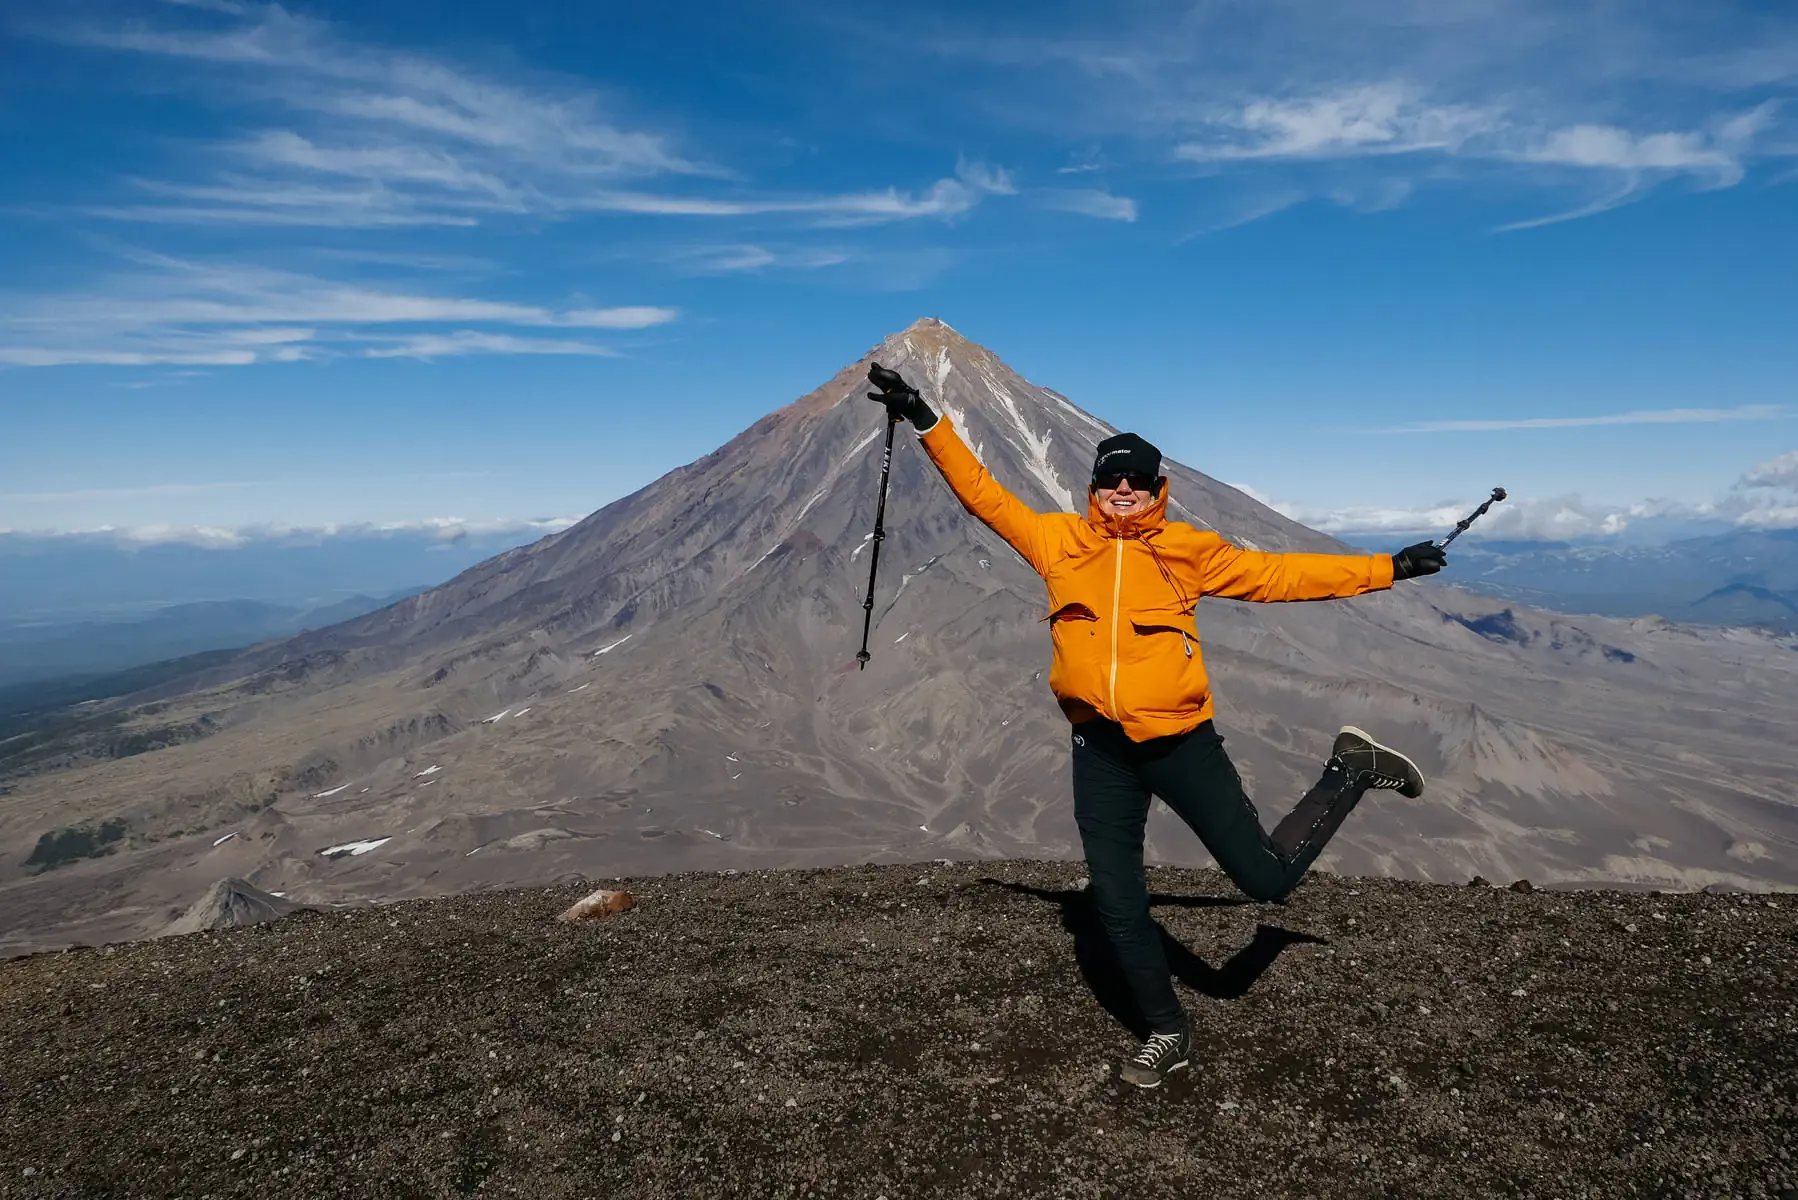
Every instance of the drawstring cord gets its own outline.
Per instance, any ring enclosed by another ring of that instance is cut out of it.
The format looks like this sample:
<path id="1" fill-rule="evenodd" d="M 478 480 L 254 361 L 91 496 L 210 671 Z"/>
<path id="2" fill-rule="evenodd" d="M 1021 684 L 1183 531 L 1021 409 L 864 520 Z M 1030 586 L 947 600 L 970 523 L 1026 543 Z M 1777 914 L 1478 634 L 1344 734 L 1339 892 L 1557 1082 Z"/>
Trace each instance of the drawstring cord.
<path id="1" fill-rule="evenodd" d="M 1169 585 L 1180 599 L 1184 610 L 1190 610 L 1195 607 L 1195 602 L 1187 596 L 1176 576 L 1172 573 L 1150 540 L 1140 528 L 1131 528 L 1127 534 L 1119 534 L 1138 541 L 1147 548 L 1155 562 L 1161 576 Z M 1186 630 L 1180 629 L 1186 657 L 1192 658 L 1192 642 Z"/>

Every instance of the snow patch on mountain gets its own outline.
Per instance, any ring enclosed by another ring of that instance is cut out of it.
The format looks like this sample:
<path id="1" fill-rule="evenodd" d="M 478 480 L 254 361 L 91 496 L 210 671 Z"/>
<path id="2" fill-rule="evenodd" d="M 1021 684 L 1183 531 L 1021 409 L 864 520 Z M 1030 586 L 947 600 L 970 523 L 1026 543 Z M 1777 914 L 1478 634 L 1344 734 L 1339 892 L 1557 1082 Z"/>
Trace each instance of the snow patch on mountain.
<path id="1" fill-rule="evenodd" d="M 1025 469 L 1041 484 L 1052 499 L 1066 512 L 1076 512 L 1072 489 L 1061 480 L 1051 461 L 1052 433 L 1038 435 L 1032 430 L 1009 390 L 1002 387 L 987 374 L 982 381 L 1020 435 Z"/>
<path id="2" fill-rule="evenodd" d="M 1201 517 L 1186 505 L 1170 497 L 1168 503 L 1168 510 L 1183 515 L 1187 522 L 1196 526 L 1215 531 L 1216 527 Z"/>
<path id="3" fill-rule="evenodd" d="M 367 853 L 392 840 L 391 836 L 345 843 L 318 851 L 325 858 L 333 858 L 345 855 L 360 856 Z"/>
<path id="4" fill-rule="evenodd" d="M 982 443 L 976 440 L 965 411 L 944 398 L 940 402 L 944 413 L 951 419 L 954 427 L 961 435 L 964 442 L 977 461 L 986 466 Z"/>
<path id="5" fill-rule="evenodd" d="M 1047 388 L 1037 388 L 1042 393 L 1068 414 L 1092 428 L 1099 435 L 1097 440 L 1103 440 L 1107 437 L 1112 436 L 1115 431 L 1104 423 L 1087 413 L 1059 394 Z"/>

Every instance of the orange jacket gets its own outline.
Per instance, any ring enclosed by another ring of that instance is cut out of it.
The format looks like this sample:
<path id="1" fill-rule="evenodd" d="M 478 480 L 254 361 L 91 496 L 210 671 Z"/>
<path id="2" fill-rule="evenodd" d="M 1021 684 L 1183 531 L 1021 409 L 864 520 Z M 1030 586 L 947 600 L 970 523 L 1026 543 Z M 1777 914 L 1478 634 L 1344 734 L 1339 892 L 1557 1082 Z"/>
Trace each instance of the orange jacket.
<path id="1" fill-rule="evenodd" d="M 1103 512 L 1090 494 L 1087 515 L 1035 512 L 999 484 L 969 450 L 944 414 L 920 441 L 964 507 L 1002 537 L 1046 580 L 1054 655 L 1049 686 L 1074 724 L 1102 716 L 1118 722 L 1134 741 L 1187 732 L 1213 716 L 1213 699 L 1192 624 L 1196 602 L 1206 594 L 1255 601 L 1293 601 L 1351 597 L 1393 585 L 1391 556 L 1259 552 L 1235 547 L 1216 533 L 1166 519 L 1167 488 L 1146 508 L 1122 520 Z"/>

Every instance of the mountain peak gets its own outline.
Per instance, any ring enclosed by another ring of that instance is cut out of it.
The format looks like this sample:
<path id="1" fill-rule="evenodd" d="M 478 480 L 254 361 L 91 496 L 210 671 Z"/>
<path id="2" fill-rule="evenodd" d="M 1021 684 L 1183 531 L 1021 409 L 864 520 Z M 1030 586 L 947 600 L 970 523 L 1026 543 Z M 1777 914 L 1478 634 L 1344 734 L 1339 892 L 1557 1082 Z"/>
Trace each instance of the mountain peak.
<path id="1" fill-rule="evenodd" d="M 946 350 L 971 349 L 980 349 L 977 345 L 939 318 L 923 316 L 901 331 L 890 336 L 884 344 L 893 347 L 907 345 L 915 351 L 925 355 L 934 355 Z"/>

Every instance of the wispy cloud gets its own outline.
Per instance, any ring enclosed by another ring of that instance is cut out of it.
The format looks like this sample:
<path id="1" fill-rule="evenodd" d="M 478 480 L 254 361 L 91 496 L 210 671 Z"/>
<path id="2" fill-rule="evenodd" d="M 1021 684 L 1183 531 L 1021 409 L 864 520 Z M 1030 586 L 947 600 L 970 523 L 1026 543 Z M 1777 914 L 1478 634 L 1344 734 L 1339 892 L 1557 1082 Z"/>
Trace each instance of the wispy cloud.
<path id="1" fill-rule="evenodd" d="M 730 244 L 726 245 L 702 245 L 683 248 L 666 256 L 667 260 L 683 271 L 695 274 L 725 274 L 771 270 L 816 270 L 840 265 L 854 260 L 855 254 L 848 250 L 821 247 L 769 246 L 758 244 Z"/>
<path id="2" fill-rule="evenodd" d="M 436 357 L 473 354 L 539 354 L 610 355 L 613 349 L 587 341 L 523 337 L 489 331 L 418 328 L 439 325 L 627 331 L 648 329 L 678 320 L 678 309 L 654 305 L 565 308 L 395 289 L 240 264 L 218 264 L 133 251 L 139 270 L 113 277 L 87 292 L 0 302 L 0 364 L 20 366 L 116 365 L 242 366 L 348 353 L 368 357 Z"/>
<path id="3" fill-rule="evenodd" d="M 1465 105 L 1428 103 L 1420 90 L 1390 81 L 1307 97 L 1280 99 L 1254 99 L 1214 120 L 1220 136 L 1211 140 L 1185 142 L 1174 147 L 1175 158 L 1194 161 L 1382 155 L 1456 150 L 1473 138 L 1494 131 L 1503 121 L 1495 110 Z"/>
<path id="4" fill-rule="evenodd" d="M 1369 194 L 1369 178 L 1404 186 L 1378 194 L 1414 197 L 1443 182 L 1505 196 L 1572 194 L 1577 202 L 1501 228 L 1518 229 L 1600 213 L 1677 179 L 1710 189 L 1736 186 L 1754 167 L 1793 152 L 1781 138 L 1782 103 L 1798 94 L 1798 25 L 1787 12 L 1724 4 L 1698 20 L 1685 8 L 1497 0 L 1451 5 L 1418 0 L 1272 0 L 1260 5 L 1135 5 L 1097 17 L 1043 21 L 1031 32 L 1000 30 L 974 16 L 923 23 L 918 45 L 942 58 L 980 61 L 986 107 L 1082 147 L 1062 171 L 1080 169 L 1103 149 L 1142 170 L 1152 158 L 1187 164 L 1202 174 L 1208 202 L 1233 184 L 1255 195 L 1296 186 L 1307 195 L 1338 200 L 1348 179 L 1355 195 Z"/>
<path id="5" fill-rule="evenodd" d="M 254 78 L 231 81 L 292 111 L 323 113 L 345 119 L 370 138 L 399 131 L 436 136 L 442 146 L 491 149 L 507 161 L 567 175 L 604 176 L 719 173 L 717 168 L 695 163 L 672 149 L 664 136 L 624 127 L 589 90 L 520 87 L 482 78 L 420 55 L 365 46 L 340 38 L 331 26 L 272 5 L 245 5 L 236 11 L 246 19 L 221 29 L 169 28 L 143 23 L 123 29 L 90 27 L 66 30 L 67 40 L 101 48 L 254 69 Z M 355 174 L 400 179 L 414 178 L 410 156 L 379 157 L 405 144 L 385 141 L 321 148 L 299 139 L 283 143 L 297 154 L 321 156 L 312 168 L 338 172 L 358 151 L 369 156 Z"/>
<path id="6" fill-rule="evenodd" d="M 1706 408 L 1689 408 L 1635 411 L 1611 414 L 1559 417 L 1510 418 L 1426 422 L 1364 431 L 1383 434 L 1404 433 L 1481 432 L 1528 429 L 1551 429 L 1604 426 L 1712 423 L 1718 422 L 1776 420 L 1785 417 L 1788 411 L 1782 406 L 1758 404 L 1724 409 Z"/>
<path id="7" fill-rule="evenodd" d="M 48 492 L 14 492 L 0 493 L 0 499 L 31 504 L 61 503 L 73 501 L 111 500 L 194 495 L 256 486 L 246 481 L 218 481 L 216 482 L 163 484 L 134 487 L 93 488 Z"/>
<path id="8" fill-rule="evenodd" d="M 417 53 L 366 46 L 342 37 L 333 26 L 270 4 L 191 5 L 237 19 L 204 27 L 143 22 L 122 28 L 65 28 L 63 39 L 92 48 L 185 61 L 190 84 L 258 118 L 274 107 L 279 119 L 202 148 L 210 172 L 205 179 L 137 179 L 141 197 L 88 205 L 87 215 L 145 223 L 374 229 L 415 226 L 470 226 L 509 217 L 602 213 L 679 218 L 721 218 L 784 214 L 831 226 L 959 217 L 986 197 L 1015 191 L 1003 169 L 964 161 L 952 175 L 915 191 L 897 187 L 834 195 L 756 195 L 730 170 L 678 149 L 670 137 L 631 120 L 587 85 L 508 84 Z"/>
<path id="9" fill-rule="evenodd" d="M 1045 189 L 1037 192 L 1037 201 L 1042 207 L 1101 219 L 1134 222 L 1138 216 L 1138 206 L 1134 199 L 1115 195 L 1103 189 Z"/>
<path id="10" fill-rule="evenodd" d="M 433 359 L 474 354 L 524 354 L 592 356 L 614 356 L 617 352 L 601 345 L 577 341 L 518 337 L 513 335 L 459 330 L 446 334 L 409 335 L 387 345 L 362 351 L 364 357 Z"/>
<path id="11" fill-rule="evenodd" d="M 1714 189 L 1734 186 L 1744 178 L 1755 138 L 1771 127 L 1778 106 L 1770 101 L 1715 121 L 1710 128 L 1636 133 L 1616 125 L 1585 122 L 1556 127 L 1500 104 L 1475 105 L 1434 100 L 1424 89 L 1397 82 L 1383 82 L 1293 98 L 1253 99 L 1211 120 L 1212 136 L 1176 145 L 1173 156 L 1187 162 L 1218 164 L 1281 160 L 1297 162 L 1435 156 L 1486 163 L 1548 168 L 1595 177 L 1602 190 L 1596 198 L 1556 214 L 1501 224 L 1499 231 L 1521 230 L 1597 214 L 1626 203 L 1661 179 L 1687 175 Z M 1401 180 L 1400 200 L 1411 192 L 1411 182 Z"/>

